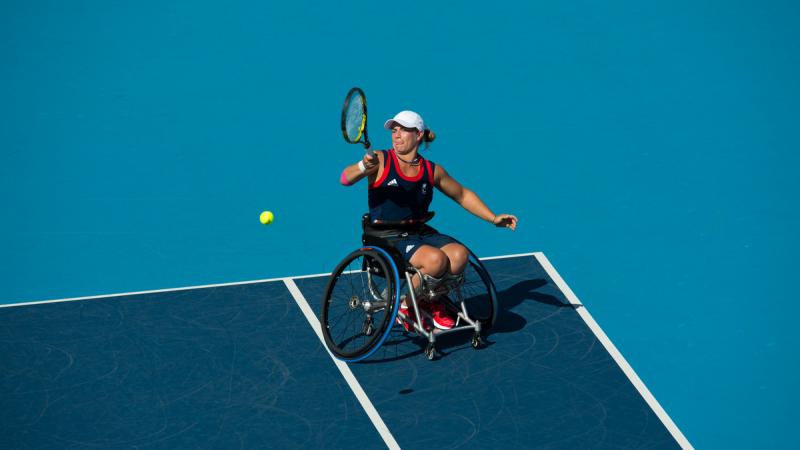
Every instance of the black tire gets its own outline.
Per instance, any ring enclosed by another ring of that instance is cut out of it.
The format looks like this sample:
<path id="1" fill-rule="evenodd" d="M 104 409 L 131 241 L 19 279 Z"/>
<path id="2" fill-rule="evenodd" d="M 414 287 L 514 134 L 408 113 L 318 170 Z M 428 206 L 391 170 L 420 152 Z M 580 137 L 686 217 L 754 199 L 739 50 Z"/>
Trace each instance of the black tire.
<path id="1" fill-rule="evenodd" d="M 358 361 L 371 355 L 382 343 L 389 333 L 396 314 L 397 292 L 397 270 L 393 262 L 383 250 L 371 247 L 365 247 L 351 253 L 335 268 L 327 285 L 323 299 L 320 319 L 322 333 L 327 347 L 337 358 L 350 362 Z M 371 324 L 369 331 L 365 325 L 369 320 Z"/>

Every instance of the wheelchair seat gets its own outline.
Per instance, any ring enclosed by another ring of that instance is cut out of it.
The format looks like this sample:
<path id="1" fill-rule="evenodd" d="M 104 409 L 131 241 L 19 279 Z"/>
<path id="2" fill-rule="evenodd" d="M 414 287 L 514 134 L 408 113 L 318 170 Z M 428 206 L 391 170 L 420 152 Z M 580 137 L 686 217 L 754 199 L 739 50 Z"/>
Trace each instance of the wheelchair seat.
<path id="1" fill-rule="evenodd" d="M 369 213 L 363 214 L 361 222 L 362 230 L 362 244 L 366 246 L 374 246 L 382 248 L 389 253 L 397 266 L 403 270 L 413 272 L 413 267 L 409 264 L 398 250 L 391 244 L 389 240 L 401 236 L 402 234 L 419 230 L 423 226 L 430 227 L 424 224 L 434 217 L 435 212 L 431 211 L 420 219 L 391 222 L 383 221 L 375 221 L 371 220 Z"/>

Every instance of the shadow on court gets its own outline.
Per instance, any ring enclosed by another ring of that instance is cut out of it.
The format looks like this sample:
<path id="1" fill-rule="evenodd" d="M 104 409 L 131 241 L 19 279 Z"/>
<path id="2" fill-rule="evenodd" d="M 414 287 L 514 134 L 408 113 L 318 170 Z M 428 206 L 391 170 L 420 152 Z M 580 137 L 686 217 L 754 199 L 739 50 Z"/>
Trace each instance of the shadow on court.
<path id="1" fill-rule="evenodd" d="M 554 295 L 540 291 L 548 285 L 548 280 L 542 278 L 521 281 L 505 289 L 497 291 L 498 303 L 498 316 L 493 327 L 484 333 L 486 347 L 493 345 L 492 335 L 504 333 L 514 333 L 524 329 L 529 322 L 524 316 L 513 311 L 524 302 L 533 301 L 546 307 L 565 308 L 575 308 L 569 302 Z M 383 363 L 397 361 L 422 355 L 427 344 L 427 339 L 412 332 L 406 332 L 395 326 L 395 329 L 384 344 L 385 348 L 379 349 L 376 355 L 360 363 L 364 364 Z M 468 331 L 437 336 L 437 349 L 441 352 L 441 357 L 445 357 L 455 351 L 466 350 L 472 350 L 470 341 L 472 334 Z"/>
<path id="2" fill-rule="evenodd" d="M 534 301 L 541 304 L 561 308 L 566 307 L 571 308 L 575 306 L 554 295 L 549 294 L 539 290 L 549 285 L 546 279 L 523 280 L 505 289 L 497 292 L 498 296 L 498 318 L 494 327 L 489 331 L 488 335 L 499 333 L 511 333 L 516 332 L 522 329 L 528 324 L 528 319 L 512 311 L 525 301 Z"/>

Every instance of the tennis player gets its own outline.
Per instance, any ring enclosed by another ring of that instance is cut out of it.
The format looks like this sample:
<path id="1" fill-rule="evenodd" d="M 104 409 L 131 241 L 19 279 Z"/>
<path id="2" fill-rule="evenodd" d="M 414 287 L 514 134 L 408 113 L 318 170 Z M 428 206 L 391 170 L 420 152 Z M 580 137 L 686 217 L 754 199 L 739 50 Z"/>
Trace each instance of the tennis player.
<path id="1" fill-rule="evenodd" d="M 385 223 L 397 233 L 388 239 L 410 264 L 417 268 L 434 286 L 447 277 L 456 277 L 464 271 L 468 259 L 468 250 L 451 237 L 441 233 L 424 223 L 428 215 L 434 186 L 472 214 L 498 227 L 515 230 L 518 218 L 510 214 L 495 214 L 476 194 L 459 183 L 442 166 L 420 156 L 420 145 L 424 143 L 426 148 L 436 137 L 435 133 L 426 127 L 422 117 L 414 111 L 402 111 L 384 123 L 384 128 L 391 131 L 392 149 L 367 153 L 362 160 L 344 168 L 340 180 L 343 185 L 349 186 L 366 177 L 369 184 L 368 196 L 370 227 L 385 229 Z M 439 329 L 449 329 L 456 325 L 455 314 L 434 300 L 433 302 L 419 302 L 420 311 Z M 399 311 L 410 317 L 408 307 L 404 298 Z M 413 280 L 415 289 L 420 285 L 417 277 Z"/>

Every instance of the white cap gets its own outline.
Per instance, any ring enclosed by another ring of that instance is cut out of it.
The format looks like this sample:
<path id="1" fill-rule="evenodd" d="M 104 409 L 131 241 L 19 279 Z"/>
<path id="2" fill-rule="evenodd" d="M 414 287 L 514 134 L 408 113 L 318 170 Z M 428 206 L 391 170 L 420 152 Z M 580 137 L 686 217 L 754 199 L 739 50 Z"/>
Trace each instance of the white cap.
<path id="1" fill-rule="evenodd" d="M 391 119 L 386 121 L 383 128 L 390 130 L 397 124 L 407 128 L 415 128 L 423 132 L 426 128 L 422 118 L 417 112 L 406 110 L 398 113 Z"/>

